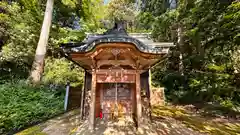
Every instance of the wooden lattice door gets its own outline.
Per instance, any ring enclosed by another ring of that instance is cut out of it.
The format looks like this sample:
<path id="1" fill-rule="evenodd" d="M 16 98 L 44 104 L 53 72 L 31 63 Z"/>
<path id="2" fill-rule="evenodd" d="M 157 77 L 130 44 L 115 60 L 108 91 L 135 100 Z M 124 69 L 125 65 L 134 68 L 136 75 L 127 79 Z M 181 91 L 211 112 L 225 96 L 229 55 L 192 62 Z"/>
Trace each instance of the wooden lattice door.
<path id="1" fill-rule="evenodd" d="M 102 107 L 103 117 L 106 119 L 110 119 L 118 117 L 131 116 L 132 112 L 132 93 L 131 84 L 125 83 L 105 83 L 103 87 L 102 102 L 101 109 Z"/>

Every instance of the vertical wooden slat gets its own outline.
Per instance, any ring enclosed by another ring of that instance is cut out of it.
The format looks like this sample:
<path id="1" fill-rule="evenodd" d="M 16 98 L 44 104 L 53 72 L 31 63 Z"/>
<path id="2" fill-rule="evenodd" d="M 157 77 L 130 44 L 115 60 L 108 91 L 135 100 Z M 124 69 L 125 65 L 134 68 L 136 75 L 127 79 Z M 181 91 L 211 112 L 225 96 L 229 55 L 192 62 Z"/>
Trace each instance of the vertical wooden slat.
<path id="1" fill-rule="evenodd" d="M 84 105 L 84 93 L 85 89 L 86 85 L 85 87 L 86 76 L 86 72 L 85 70 L 84 77 L 84 78 L 82 86 L 81 96 L 81 100 L 80 113 L 80 118 L 82 121 L 83 117 Z"/>
<path id="2" fill-rule="evenodd" d="M 137 110 L 137 121 L 138 127 L 139 127 L 142 120 L 142 110 L 141 95 L 141 91 L 140 78 L 140 74 L 138 71 L 136 74 L 136 96 Z"/>
<path id="3" fill-rule="evenodd" d="M 92 93 L 88 92 L 91 90 L 92 84 L 92 75 L 87 71 L 85 71 L 85 87 L 84 94 L 84 98 L 83 103 L 84 101 L 83 105 L 84 103 L 83 114 L 84 115 L 83 119 L 87 118 L 85 119 L 89 118 L 89 113 L 90 109 L 89 111 L 90 105 L 90 100 L 89 102 L 90 98 L 90 95 L 88 95 Z"/>
<path id="4" fill-rule="evenodd" d="M 150 100 L 152 88 L 152 74 L 151 69 L 149 69 L 148 74 L 148 92 L 147 96 L 148 102 L 148 118 L 150 119 L 147 119 L 151 121 L 152 120 L 152 116 L 151 113 L 152 115 L 151 108 L 151 104 Z"/>
<path id="5" fill-rule="evenodd" d="M 149 76 L 148 78 L 149 80 L 148 79 L 149 84 L 149 88 L 151 91 L 152 85 L 152 73 L 150 68 L 148 72 L 149 72 Z"/>
<path id="6" fill-rule="evenodd" d="M 102 111 L 103 114 L 103 88 L 104 90 L 103 85 L 105 84 L 100 84 L 100 108 L 101 110 L 99 111 Z M 104 116 L 103 117 L 104 119 Z"/>
<path id="7" fill-rule="evenodd" d="M 95 112 L 96 96 L 96 70 L 93 69 L 92 74 L 92 81 L 91 96 L 90 110 L 89 119 L 89 128 L 90 130 L 94 130 L 95 126 Z"/>

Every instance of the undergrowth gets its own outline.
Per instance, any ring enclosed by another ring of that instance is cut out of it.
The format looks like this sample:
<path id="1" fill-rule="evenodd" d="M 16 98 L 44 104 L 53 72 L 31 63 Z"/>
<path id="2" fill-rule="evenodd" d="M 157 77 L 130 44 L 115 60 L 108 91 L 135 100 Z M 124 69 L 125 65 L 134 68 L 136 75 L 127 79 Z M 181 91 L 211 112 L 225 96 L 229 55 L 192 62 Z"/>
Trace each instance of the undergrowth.
<path id="1" fill-rule="evenodd" d="M 27 126 L 43 121 L 60 113 L 63 112 L 64 94 L 62 90 L 52 90 L 48 88 L 43 86 L 33 87 L 28 85 L 23 81 L 16 82 L 12 82 L 8 83 L 0 84 L 0 134 L 11 134 L 15 131 L 19 130 Z"/>

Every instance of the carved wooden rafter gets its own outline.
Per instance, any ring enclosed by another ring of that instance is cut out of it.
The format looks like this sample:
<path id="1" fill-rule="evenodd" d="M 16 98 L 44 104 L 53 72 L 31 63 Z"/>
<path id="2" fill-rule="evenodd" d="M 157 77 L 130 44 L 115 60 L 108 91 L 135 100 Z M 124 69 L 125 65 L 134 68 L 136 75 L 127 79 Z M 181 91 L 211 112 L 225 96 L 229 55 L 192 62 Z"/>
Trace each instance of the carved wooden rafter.
<path id="1" fill-rule="evenodd" d="M 158 61 L 158 59 L 152 59 L 151 63 L 150 61 L 149 64 L 145 65 L 141 65 L 140 68 L 141 69 L 145 70 L 143 69 L 149 69 L 151 64 L 152 66 L 153 64 L 154 63 Z"/>
<path id="2" fill-rule="evenodd" d="M 123 56 L 127 59 L 133 59 L 137 69 L 142 69 L 148 67 L 149 67 L 148 63 L 152 63 L 148 61 L 150 60 L 152 60 L 156 61 L 156 59 L 152 59 L 155 57 L 150 56 L 146 58 L 144 57 L 137 56 L 136 54 L 132 53 L 131 52 L 132 49 L 128 48 L 130 49 L 127 49 L 127 51 L 126 55 Z M 144 63 L 148 65 L 143 65 L 143 63 Z"/>
<path id="3" fill-rule="evenodd" d="M 134 59 L 134 57 L 130 51 L 128 52 L 127 52 L 122 56 L 126 59 L 128 59 L 134 62 L 135 66 L 136 64 L 136 59 Z"/>
<path id="4" fill-rule="evenodd" d="M 100 48 L 100 49 L 96 51 L 92 54 L 91 55 L 92 58 L 94 58 L 102 52 L 103 52 L 104 49 Z"/>

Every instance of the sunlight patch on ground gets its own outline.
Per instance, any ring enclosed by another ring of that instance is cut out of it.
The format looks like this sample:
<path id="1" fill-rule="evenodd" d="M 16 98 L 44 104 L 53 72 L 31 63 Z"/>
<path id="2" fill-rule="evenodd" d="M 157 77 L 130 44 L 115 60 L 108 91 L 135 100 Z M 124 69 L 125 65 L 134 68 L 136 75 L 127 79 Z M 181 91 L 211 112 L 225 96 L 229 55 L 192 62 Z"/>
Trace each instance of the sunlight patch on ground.
<path id="1" fill-rule="evenodd" d="M 16 134 L 17 135 L 68 135 L 72 132 L 74 132 L 76 131 L 78 126 L 80 126 L 82 122 L 80 118 L 80 111 L 81 110 L 77 109 L 65 113 L 57 117 L 51 119 L 43 123 L 41 123 L 37 125 L 24 130 Z"/>
<path id="2" fill-rule="evenodd" d="M 231 122 L 230 121 L 224 122 L 216 122 L 212 119 L 207 117 L 203 117 L 199 115 L 194 115 L 191 113 L 187 111 L 182 108 L 177 107 L 173 106 L 154 106 L 153 109 L 153 116 L 158 117 L 170 117 L 180 121 L 188 127 L 189 127 L 197 131 L 204 133 L 209 133 L 215 135 L 231 135 L 235 134 L 236 135 L 240 135 L 240 125 L 239 121 Z"/>
<path id="3" fill-rule="evenodd" d="M 67 134 L 72 135 L 98 135 L 102 134 L 107 135 L 147 135 L 145 134 L 152 135 L 202 135 L 206 134 L 219 135 L 240 135 L 240 123 L 236 121 L 231 121 L 226 119 L 214 118 L 210 117 L 202 116 L 186 109 L 180 107 L 172 106 L 154 106 L 152 110 L 152 121 L 146 121 L 141 124 L 140 128 L 136 129 L 134 121 L 130 118 L 121 118 L 115 121 L 106 121 L 99 119 L 95 120 L 97 121 L 95 134 L 88 130 L 89 122 L 87 121 L 80 121 L 79 110 L 69 112 L 62 115 L 56 118 L 51 119 L 44 123 L 34 126 L 23 131 L 15 135 L 63 135 Z"/>
<path id="4" fill-rule="evenodd" d="M 42 132 L 42 130 L 40 126 L 36 126 L 29 128 L 21 132 L 16 134 L 17 135 L 47 135 L 47 134 Z"/>

